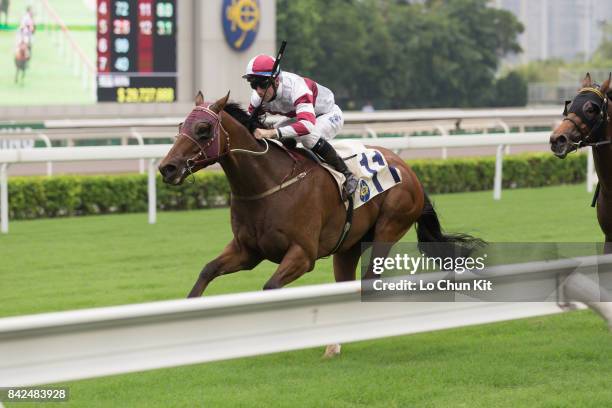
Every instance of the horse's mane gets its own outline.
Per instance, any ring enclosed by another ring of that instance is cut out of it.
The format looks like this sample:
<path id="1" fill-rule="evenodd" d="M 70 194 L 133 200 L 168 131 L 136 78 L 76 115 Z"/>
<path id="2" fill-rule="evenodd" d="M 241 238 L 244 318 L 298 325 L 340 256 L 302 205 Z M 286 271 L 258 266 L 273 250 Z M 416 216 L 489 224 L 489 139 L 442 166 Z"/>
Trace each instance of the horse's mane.
<path id="1" fill-rule="evenodd" d="M 226 112 L 239 122 L 245 127 L 252 133 L 255 129 L 260 128 L 269 128 L 263 122 L 263 116 L 258 117 L 256 120 L 252 120 L 248 112 L 243 109 L 238 103 L 234 102 L 230 102 L 225 105 L 224 110 Z"/>

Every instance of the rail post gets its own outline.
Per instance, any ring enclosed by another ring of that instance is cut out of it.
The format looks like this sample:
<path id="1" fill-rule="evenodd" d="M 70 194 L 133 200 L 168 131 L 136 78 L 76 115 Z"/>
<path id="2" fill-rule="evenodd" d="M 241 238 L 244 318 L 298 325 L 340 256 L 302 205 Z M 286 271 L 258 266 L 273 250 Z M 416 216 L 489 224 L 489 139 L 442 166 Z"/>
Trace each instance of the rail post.
<path id="1" fill-rule="evenodd" d="M 8 221 L 9 223 L 8 214 L 8 164 L 3 162 L 0 166 L 0 231 L 4 234 L 8 233 Z"/>
<path id="2" fill-rule="evenodd" d="M 443 140 L 447 140 L 445 139 L 448 138 L 449 134 L 447 130 L 447 129 L 440 125 L 435 125 L 435 127 L 440 133 Z M 441 152 L 441 157 L 442 159 L 446 159 L 448 158 L 448 154 L 447 147 L 442 147 Z"/>
<path id="3" fill-rule="evenodd" d="M 150 159 L 148 166 L 148 220 L 149 224 L 156 224 L 156 169 L 157 159 Z"/>
<path id="4" fill-rule="evenodd" d="M 493 200 L 501 200 L 502 184 L 502 180 L 503 158 L 505 145 L 498 145 L 496 155 L 495 170 L 494 183 Z"/>
<path id="5" fill-rule="evenodd" d="M 597 176 L 594 169 L 594 164 L 592 147 L 589 146 L 587 149 L 587 164 L 586 185 L 588 193 L 592 193 L 594 184 L 596 184 L 598 180 Z"/>

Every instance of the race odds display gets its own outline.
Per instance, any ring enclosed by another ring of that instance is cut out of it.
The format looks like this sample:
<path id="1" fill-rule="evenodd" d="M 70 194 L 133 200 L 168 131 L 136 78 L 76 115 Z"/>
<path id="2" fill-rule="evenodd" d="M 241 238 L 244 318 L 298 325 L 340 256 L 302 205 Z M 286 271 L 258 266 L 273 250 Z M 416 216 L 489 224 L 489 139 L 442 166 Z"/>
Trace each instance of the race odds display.
<path id="1" fill-rule="evenodd" d="M 176 85 L 177 81 L 176 64 L 176 0 L 97 0 L 97 96 L 99 102 L 142 103 L 172 102 L 176 100 Z"/>

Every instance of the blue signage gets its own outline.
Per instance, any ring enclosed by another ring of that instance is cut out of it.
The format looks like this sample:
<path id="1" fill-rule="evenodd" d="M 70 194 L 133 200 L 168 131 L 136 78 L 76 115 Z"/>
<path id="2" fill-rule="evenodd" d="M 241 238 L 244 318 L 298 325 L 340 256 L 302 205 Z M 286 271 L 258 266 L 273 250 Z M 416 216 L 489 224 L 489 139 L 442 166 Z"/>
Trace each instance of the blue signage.
<path id="1" fill-rule="evenodd" d="M 258 32 L 261 15 L 259 0 L 223 0 L 222 11 L 222 21 L 225 37 L 228 44 L 232 49 L 239 51 L 245 51 L 251 46 L 255 39 Z"/>

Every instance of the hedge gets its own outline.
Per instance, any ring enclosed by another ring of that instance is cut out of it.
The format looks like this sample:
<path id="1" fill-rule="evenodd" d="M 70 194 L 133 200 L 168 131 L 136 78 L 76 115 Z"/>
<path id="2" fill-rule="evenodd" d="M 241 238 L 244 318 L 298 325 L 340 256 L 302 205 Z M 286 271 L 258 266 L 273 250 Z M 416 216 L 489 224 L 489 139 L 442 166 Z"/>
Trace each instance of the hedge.
<path id="1" fill-rule="evenodd" d="M 9 214 L 12 219 L 20 219 L 97 214 L 143 212 L 147 210 L 147 175 L 113 175 L 104 176 L 13 177 L 9 179 Z M 585 180 L 586 155 L 571 155 L 563 161 L 549 154 L 525 154 L 508 156 L 503 160 L 503 188 L 533 187 L 577 183 Z M 481 158 L 436 160 L 410 160 L 410 164 L 429 193 L 443 193 L 488 190 L 492 188 L 495 163 L 495 158 Z M 220 172 L 205 172 L 188 179 L 179 187 L 166 186 L 158 176 L 157 183 L 157 196 L 158 208 L 162 210 L 185 210 L 225 206 L 229 202 L 230 192 L 225 176 Z"/>
<path id="2" fill-rule="evenodd" d="M 562 160 L 549 153 L 531 153 L 506 156 L 503 162 L 503 175 L 502 184 L 504 188 L 538 187 L 565 184 L 573 184 L 585 181 L 586 175 L 586 154 L 573 154 Z M 428 193 L 441 193 L 479 191 L 492 189 L 495 170 L 495 157 L 425 160 L 412 160 L 408 162 L 418 176 Z"/>
<path id="3" fill-rule="evenodd" d="M 147 212 L 147 175 L 112 175 L 110 176 L 64 176 L 42 177 L 14 177 L 9 179 L 9 214 L 12 219 L 20 219 L 97 214 Z M 206 172 L 187 179 L 181 187 L 172 187 L 163 183 L 160 177 L 157 178 L 157 198 L 158 208 L 162 210 L 185 210 L 223 206 L 229 202 L 230 190 L 224 175 L 220 172 Z"/>

